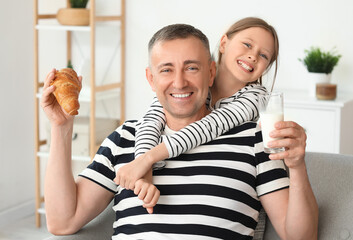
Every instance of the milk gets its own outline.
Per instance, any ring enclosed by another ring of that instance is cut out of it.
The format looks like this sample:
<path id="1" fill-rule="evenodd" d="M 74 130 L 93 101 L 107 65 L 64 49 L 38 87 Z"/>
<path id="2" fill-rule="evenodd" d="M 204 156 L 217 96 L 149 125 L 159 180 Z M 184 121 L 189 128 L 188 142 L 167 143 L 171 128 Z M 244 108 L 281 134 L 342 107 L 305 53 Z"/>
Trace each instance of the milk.
<path id="1" fill-rule="evenodd" d="M 276 122 L 285 120 L 284 119 L 284 117 L 283 112 L 260 112 L 261 130 L 262 128 L 263 139 L 264 147 L 267 148 L 268 148 L 268 142 L 271 141 L 276 140 L 276 139 L 269 136 L 269 133 L 275 129 L 274 125 L 275 125 Z"/>

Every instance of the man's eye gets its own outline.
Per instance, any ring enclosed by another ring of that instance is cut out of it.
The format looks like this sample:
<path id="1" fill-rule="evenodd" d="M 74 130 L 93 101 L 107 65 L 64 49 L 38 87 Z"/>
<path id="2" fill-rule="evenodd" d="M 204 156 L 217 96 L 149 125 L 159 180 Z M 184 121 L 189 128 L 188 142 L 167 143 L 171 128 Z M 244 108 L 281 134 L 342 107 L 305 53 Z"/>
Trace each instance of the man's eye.
<path id="1" fill-rule="evenodd" d="M 197 71 L 198 69 L 198 67 L 190 66 L 186 69 L 190 71 Z"/>
<path id="2" fill-rule="evenodd" d="M 163 69 L 162 68 L 161 73 L 166 73 L 170 72 L 170 69 Z"/>

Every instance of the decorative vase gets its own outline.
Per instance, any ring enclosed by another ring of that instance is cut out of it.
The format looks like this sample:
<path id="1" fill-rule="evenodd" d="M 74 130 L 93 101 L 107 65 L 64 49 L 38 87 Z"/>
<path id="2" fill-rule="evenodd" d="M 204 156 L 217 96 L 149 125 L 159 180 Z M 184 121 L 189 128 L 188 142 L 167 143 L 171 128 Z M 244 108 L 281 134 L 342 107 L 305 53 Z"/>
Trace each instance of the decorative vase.
<path id="1" fill-rule="evenodd" d="M 316 98 L 320 100 L 333 100 L 336 98 L 337 92 L 337 85 L 335 84 L 321 83 L 316 85 Z"/>
<path id="2" fill-rule="evenodd" d="M 315 97 L 316 95 L 316 86 L 317 84 L 326 83 L 330 83 L 331 78 L 331 74 L 322 73 L 318 73 L 308 72 L 309 90 L 309 94 L 311 97 Z"/>
<path id="3" fill-rule="evenodd" d="M 58 10 L 57 15 L 57 19 L 59 23 L 63 25 L 80 26 L 85 26 L 89 25 L 89 10 L 84 8 L 62 8 Z"/>

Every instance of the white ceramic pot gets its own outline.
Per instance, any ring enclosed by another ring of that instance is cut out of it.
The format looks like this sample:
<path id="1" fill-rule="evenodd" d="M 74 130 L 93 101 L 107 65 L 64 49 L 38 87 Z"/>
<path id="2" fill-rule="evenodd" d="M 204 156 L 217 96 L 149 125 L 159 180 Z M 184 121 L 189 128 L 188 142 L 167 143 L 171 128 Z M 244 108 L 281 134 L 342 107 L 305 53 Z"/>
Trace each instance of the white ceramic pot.
<path id="1" fill-rule="evenodd" d="M 321 73 L 316 73 L 308 72 L 308 77 L 309 91 L 309 95 L 312 97 L 316 97 L 316 84 L 323 83 L 330 83 L 331 78 L 331 74 Z"/>

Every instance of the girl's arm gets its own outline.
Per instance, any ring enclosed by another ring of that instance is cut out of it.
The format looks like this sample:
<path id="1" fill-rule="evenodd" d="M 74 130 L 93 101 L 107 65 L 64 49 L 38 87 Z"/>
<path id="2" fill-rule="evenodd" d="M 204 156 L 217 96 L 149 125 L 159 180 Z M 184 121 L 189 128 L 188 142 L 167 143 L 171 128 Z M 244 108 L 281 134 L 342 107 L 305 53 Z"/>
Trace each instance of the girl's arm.
<path id="1" fill-rule="evenodd" d="M 189 125 L 172 135 L 168 136 L 163 136 L 163 141 L 168 151 L 170 157 L 175 157 L 202 144 L 213 140 L 220 135 L 241 124 L 248 121 L 256 121 L 259 115 L 258 108 L 259 102 L 267 91 L 266 88 L 258 84 L 252 84 L 243 88 L 234 95 L 223 102 L 215 106 L 216 109 L 211 112 L 211 113 L 200 120 Z M 159 159 L 153 159 L 153 161 L 159 161 Z"/>
<path id="2" fill-rule="evenodd" d="M 258 108 L 258 104 L 262 97 L 267 92 L 266 88 L 258 84 L 250 84 L 239 91 L 231 98 L 227 98 L 228 101 L 215 106 L 217 109 L 213 110 L 211 113 L 200 120 L 189 125 L 172 135 L 168 136 L 162 136 L 163 142 L 128 164 L 119 169 L 117 176 L 121 185 L 123 185 L 129 188 L 133 188 L 135 181 L 143 176 L 153 164 L 162 160 L 168 157 L 175 157 L 202 144 L 213 140 L 217 137 L 235 127 L 245 122 L 257 120 L 259 115 Z"/>
<path id="3" fill-rule="evenodd" d="M 136 130 L 135 137 L 135 159 L 149 150 L 158 145 L 159 141 L 160 143 L 161 132 L 164 128 L 166 120 L 165 119 L 165 115 L 163 111 L 163 108 L 155 96 L 152 103 L 145 116 L 141 120 Z"/>

